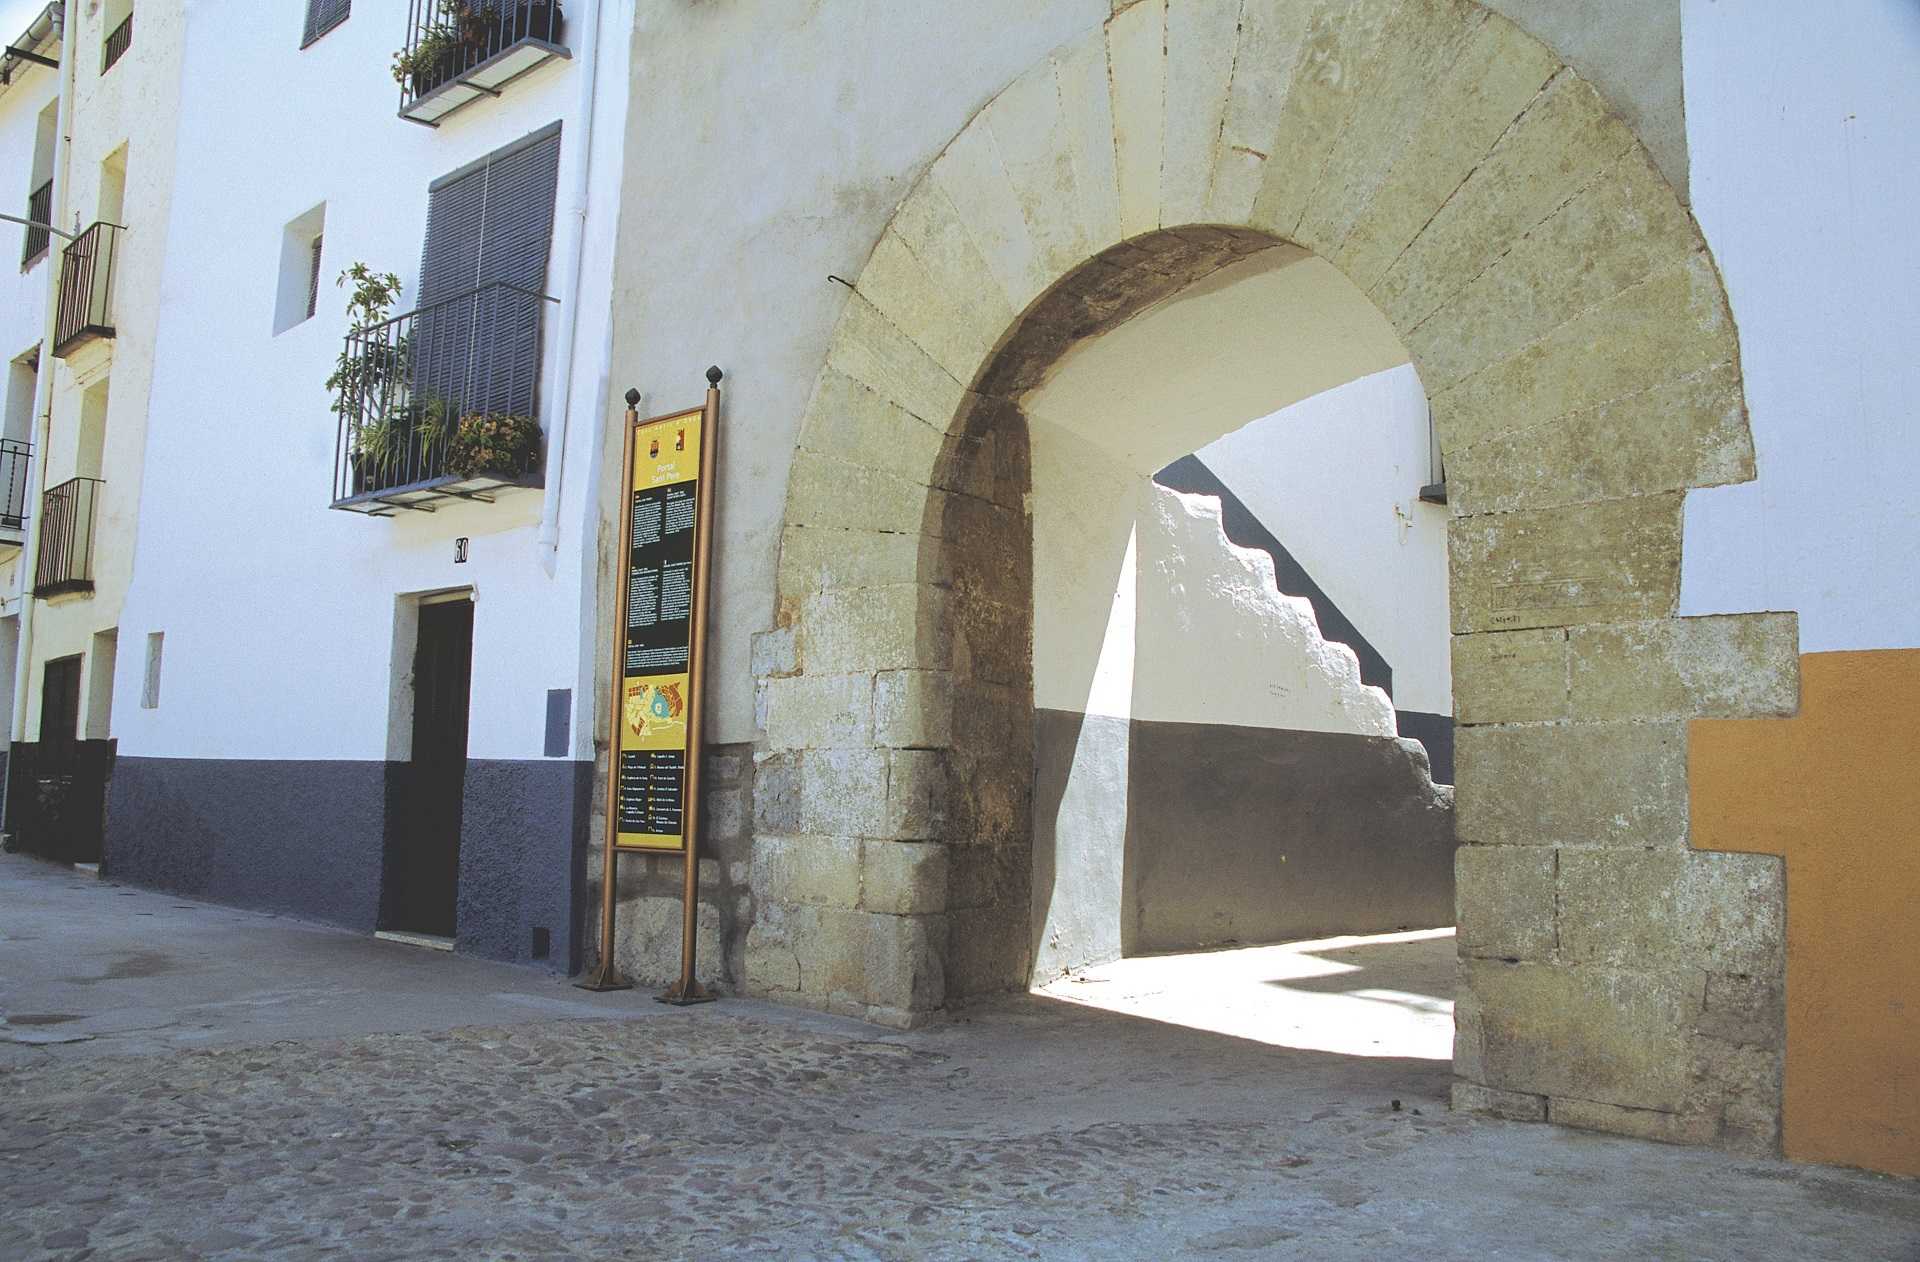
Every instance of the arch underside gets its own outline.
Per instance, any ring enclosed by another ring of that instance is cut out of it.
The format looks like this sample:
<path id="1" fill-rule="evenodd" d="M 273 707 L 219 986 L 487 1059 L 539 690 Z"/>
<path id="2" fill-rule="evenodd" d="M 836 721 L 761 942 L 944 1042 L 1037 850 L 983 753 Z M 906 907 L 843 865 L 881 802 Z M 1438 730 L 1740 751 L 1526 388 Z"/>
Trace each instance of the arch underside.
<path id="1" fill-rule="evenodd" d="M 1798 695 L 1792 615 L 1677 617 L 1684 492 L 1753 476 L 1735 333 L 1717 273 L 1693 220 L 1632 134 L 1593 89 L 1523 31 L 1467 1 L 1139 0 L 1012 83 L 973 119 L 907 195 L 852 288 L 804 420 L 790 481 L 779 565 L 775 667 L 762 677 L 766 740 L 756 787 L 755 891 L 760 909 L 744 961 L 751 991 L 901 1024 L 1027 978 L 1031 763 L 1031 490 L 1020 401 L 1066 350 L 1250 254 L 1279 249 L 1318 254 L 1366 293 L 1399 333 L 1428 391 L 1448 470 L 1458 765 L 1459 1097 L 1466 1106 L 1771 1149 L 1776 1141 L 1782 1030 L 1772 1009 L 1746 1020 L 1715 1007 L 1783 974 L 1781 870 L 1775 859 L 1690 848 L 1684 731 L 1688 718 L 1790 712 Z"/>

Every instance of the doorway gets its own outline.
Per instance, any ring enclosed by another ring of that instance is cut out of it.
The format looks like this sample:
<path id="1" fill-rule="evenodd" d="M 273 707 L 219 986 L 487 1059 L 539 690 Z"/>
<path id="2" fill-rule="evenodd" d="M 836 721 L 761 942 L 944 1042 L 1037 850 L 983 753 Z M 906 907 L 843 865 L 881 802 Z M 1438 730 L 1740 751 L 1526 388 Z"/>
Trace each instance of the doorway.
<path id="1" fill-rule="evenodd" d="M 472 654 L 473 604 L 469 594 L 419 604 L 417 634 L 413 663 L 413 707 L 410 758 L 401 770 L 397 833 L 390 844 L 387 862 L 388 910 L 386 928 L 450 938 L 456 931 L 460 841 L 466 765 Z"/>

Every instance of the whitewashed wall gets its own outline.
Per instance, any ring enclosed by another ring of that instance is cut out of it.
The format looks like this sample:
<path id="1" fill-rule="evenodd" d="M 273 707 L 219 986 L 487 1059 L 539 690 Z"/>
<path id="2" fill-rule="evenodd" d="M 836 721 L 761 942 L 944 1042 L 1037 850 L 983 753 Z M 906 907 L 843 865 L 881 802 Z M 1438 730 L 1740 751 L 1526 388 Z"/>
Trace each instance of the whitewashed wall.
<path id="1" fill-rule="evenodd" d="M 1684 52 L 1694 207 L 1725 278 L 1740 338 L 1759 477 L 1752 483 L 1691 493 L 1687 507 L 1682 602 L 1684 614 L 1797 609 L 1803 652 L 1920 646 L 1920 409 L 1920 238 L 1914 226 L 1920 199 L 1920 7 L 1909 0 L 1852 0 L 1824 7 L 1689 0 L 1684 11 Z"/>
<path id="2" fill-rule="evenodd" d="M 44 334 L 48 276 L 59 257 L 60 238 L 52 237 L 48 256 L 24 271 L 17 266 L 24 243 L 24 227 L 0 222 L 0 369 L 6 372 L 0 393 L 4 393 L 8 422 L 25 421 L 21 436 L 36 442 L 31 415 L 33 374 L 15 371 L 13 361 L 35 349 Z M 60 75 L 54 70 L 28 65 L 0 95 L 0 191 L 8 214 L 24 215 L 32 188 L 36 141 L 40 117 L 57 99 Z M 16 641 L 22 554 L 17 551 L 0 558 L 0 617 L 10 621 L 0 629 L 0 691 L 9 703 L 0 719 L 0 749 L 5 747 L 11 734 L 13 665 L 12 646 Z M 0 39 L 17 39 L 40 7 L 11 3 L 0 6 Z M 30 465 L 27 476 L 36 477 Z"/>
<path id="3" fill-rule="evenodd" d="M 122 660 L 114 710 L 123 755 L 211 758 L 379 759 L 388 757 L 396 595 L 471 584 L 477 597 L 469 754 L 479 759 L 540 757 L 547 689 L 574 688 L 573 750 L 590 753 L 591 699 L 581 677 L 584 518 L 589 514 L 601 417 L 600 362 L 605 348 L 632 11 L 626 0 L 602 0 L 603 57 L 569 437 L 560 552 L 549 569 L 535 548 L 540 493 L 520 492 L 492 505 L 452 506 L 387 522 L 328 509 L 337 424 L 323 386 L 346 330 L 345 295 L 331 280 L 353 260 L 399 273 L 407 286 L 395 314 L 414 300 L 430 181 L 558 119 L 575 129 L 581 63 L 557 61 L 433 129 L 401 120 L 388 60 L 404 38 L 405 5 L 360 3 L 345 23 L 302 51 L 302 6 L 190 2 L 173 202 L 136 574 L 121 622 Z M 317 316 L 276 336 L 272 333 L 283 226 L 321 202 L 326 204 L 322 291 Z M 151 630 L 167 635 L 160 707 L 140 709 L 142 645 Z M 572 135 L 563 135 L 555 238 L 562 236 L 577 157 Z M 551 387 L 562 311 L 549 312 L 543 380 Z M 471 536 L 471 562 L 454 565 L 455 537 Z M 543 389 L 543 421 L 552 429 L 555 392 Z M 563 283 L 556 258 L 548 291 Z"/>
<path id="4" fill-rule="evenodd" d="M 1400 709 L 1447 715 L 1452 713 L 1446 553 L 1446 507 L 1420 502 L 1418 492 L 1431 476 L 1426 397 L 1412 365 L 1404 365 L 1333 388 L 1252 423 L 1202 448 L 1197 455 L 1273 534 L 1393 668 L 1393 703 Z"/>

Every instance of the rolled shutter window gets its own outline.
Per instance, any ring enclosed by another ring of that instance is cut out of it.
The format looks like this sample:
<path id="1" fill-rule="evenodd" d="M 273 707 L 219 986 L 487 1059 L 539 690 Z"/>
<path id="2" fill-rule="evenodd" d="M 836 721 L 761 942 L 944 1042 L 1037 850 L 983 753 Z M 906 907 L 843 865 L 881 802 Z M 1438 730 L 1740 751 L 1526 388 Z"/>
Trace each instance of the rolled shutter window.
<path id="1" fill-rule="evenodd" d="M 347 18 L 350 10 L 350 0 L 307 0 L 305 24 L 303 30 L 302 47 L 309 45 Z"/>
<path id="2" fill-rule="evenodd" d="M 552 237 L 560 136 L 557 124 L 431 186 L 419 305 L 426 307 L 416 326 L 413 372 L 417 393 L 423 391 L 455 404 L 460 412 L 498 412 L 534 416 L 539 360 L 540 307 Z M 488 288 L 505 281 L 519 289 Z"/>

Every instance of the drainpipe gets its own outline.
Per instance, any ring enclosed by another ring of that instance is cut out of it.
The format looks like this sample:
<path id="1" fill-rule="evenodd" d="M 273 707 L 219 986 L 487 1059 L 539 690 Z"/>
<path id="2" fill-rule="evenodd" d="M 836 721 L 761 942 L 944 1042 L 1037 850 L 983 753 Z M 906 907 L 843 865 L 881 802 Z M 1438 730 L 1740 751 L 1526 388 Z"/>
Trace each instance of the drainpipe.
<path id="1" fill-rule="evenodd" d="M 32 659 L 35 600 L 31 589 L 37 562 L 43 495 L 35 499 L 35 484 L 43 494 L 51 427 L 51 399 L 55 360 L 52 352 L 57 323 L 59 280 L 64 256 L 53 254 L 54 241 L 50 240 L 47 260 L 47 293 L 33 414 L 38 423 L 34 455 L 28 485 L 28 513 L 18 573 L 20 582 L 20 620 L 14 672 L 14 704 L 10 729 L 12 741 L 25 741 Z M 69 219 L 71 172 L 70 138 L 77 49 L 71 37 L 72 4 L 61 6 L 60 74 L 53 169 L 54 197 L 48 220 L 57 225 Z"/>
<path id="2" fill-rule="evenodd" d="M 554 574 L 558 545 L 558 517 L 562 495 L 569 419 L 573 406 L 573 382 L 576 339 L 580 321 L 579 297 L 583 265 L 585 228 L 590 187 L 594 114 L 597 97 L 598 43 L 602 0 L 594 0 L 586 7 L 581 40 L 582 76 L 571 193 L 569 198 L 562 269 L 563 289 L 560 297 L 562 318 L 558 351 L 558 376 L 554 386 L 559 406 L 549 414 L 546 488 L 537 538 L 537 555 L 550 578 Z"/>

